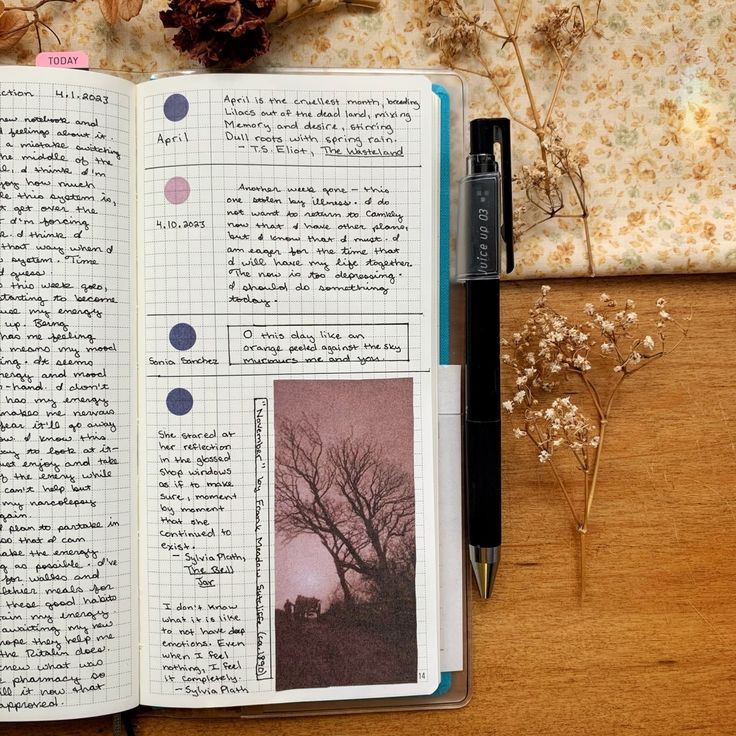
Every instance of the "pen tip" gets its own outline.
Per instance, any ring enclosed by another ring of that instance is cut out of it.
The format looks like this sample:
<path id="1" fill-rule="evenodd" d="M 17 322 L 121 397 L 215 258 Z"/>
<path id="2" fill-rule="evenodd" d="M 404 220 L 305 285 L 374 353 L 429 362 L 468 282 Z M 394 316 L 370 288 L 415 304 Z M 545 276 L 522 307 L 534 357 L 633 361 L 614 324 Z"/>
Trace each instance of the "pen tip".
<path id="1" fill-rule="evenodd" d="M 471 547 L 471 564 L 481 597 L 486 600 L 490 597 L 498 568 L 500 559 L 500 548 L 475 548 Z"/>

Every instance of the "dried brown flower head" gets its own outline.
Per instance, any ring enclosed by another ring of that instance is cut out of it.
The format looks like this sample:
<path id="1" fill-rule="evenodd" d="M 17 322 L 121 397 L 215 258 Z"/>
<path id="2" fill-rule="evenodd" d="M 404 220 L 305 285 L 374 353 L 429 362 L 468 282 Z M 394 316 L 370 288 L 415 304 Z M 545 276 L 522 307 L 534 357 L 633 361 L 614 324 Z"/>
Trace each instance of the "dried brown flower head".
<path id="1" fill-rule="evenodd" d="M 441 64 L 451 65 L 454 60 L 464 54 L 478 54 L 480 49 L 480 31 L 486 25 L 481 23 L 479 14 L 468 15 L 460 3 L 455 0 L 430 0 L 428 7 L 428 15 L 434 19 L 429 25 L 425 35 L 425 39 L 429 47 L 438 51 Z"/>
<path id="2" fill-rule="evenodd" d="M 543 15 L 533 26 L 534 32 L 540 34 L 553 49 L 563 57 L 573 51 L 585 35 L 585 26 L 583 12 L 579 5 L 562 6 L 557 3 L 546 7 Z"/>
<path id="3" fill-rule="evenodd" d="M 265 22 L 276 0 L 171 0 L 169 8 L 159 14 L 165 28 L 180 28 L 173 40 L 175 47 L 208 67 L 219 63 L 246 64 L 268 51 L 270 43 L 270 34 Z"/>

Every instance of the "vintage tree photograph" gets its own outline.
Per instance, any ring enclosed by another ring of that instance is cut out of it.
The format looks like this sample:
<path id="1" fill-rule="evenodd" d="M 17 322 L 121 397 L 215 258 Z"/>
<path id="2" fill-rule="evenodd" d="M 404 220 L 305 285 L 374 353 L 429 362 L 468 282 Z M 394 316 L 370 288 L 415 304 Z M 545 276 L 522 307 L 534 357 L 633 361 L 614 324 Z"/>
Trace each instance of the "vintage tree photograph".
<path id="1" fill-rule="evenodd" d="M 303 688 L 414 682 L 417 674 L 415 566 L 415 522 L 413 380 L 404 378 L 365 380 L 279 380 L 274 382 L 275 446 L 276 690 Z"/>

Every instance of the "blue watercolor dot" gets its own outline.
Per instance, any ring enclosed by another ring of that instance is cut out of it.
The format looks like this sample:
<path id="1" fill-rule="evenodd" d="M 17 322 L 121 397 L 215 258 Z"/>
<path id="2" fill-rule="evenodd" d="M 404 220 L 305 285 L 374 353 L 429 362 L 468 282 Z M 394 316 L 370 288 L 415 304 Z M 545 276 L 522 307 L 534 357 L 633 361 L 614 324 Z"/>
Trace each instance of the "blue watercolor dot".
<path id="1" fill-rule="evenodd" d="M 166 404 L 169 411 L 173 414 L 179 416 L 183 416 L 190 412 L 193 406 L 193 398 L 190 392 L 182 388 L 176 388 L 169 392 L 166 399 Z"/>
<path id="2" fill-rule="evenodd" d="M 169 341 L 174 348 L 181 351 L 185 351 L 190 349 L 194 346 L 197 337 L 194 328 L 190 325 L 186 323 L 178 323 L 172 327 L 169 333 Z"/>
<path id="3" fill-rule="evenodd" d="M 172 122 L 177 122 L 185 118 L 189 110 L 189 103 L 186 97 L 178 93 L 170 95 L 165 101 L 163 110 L 165 117 Z"/>

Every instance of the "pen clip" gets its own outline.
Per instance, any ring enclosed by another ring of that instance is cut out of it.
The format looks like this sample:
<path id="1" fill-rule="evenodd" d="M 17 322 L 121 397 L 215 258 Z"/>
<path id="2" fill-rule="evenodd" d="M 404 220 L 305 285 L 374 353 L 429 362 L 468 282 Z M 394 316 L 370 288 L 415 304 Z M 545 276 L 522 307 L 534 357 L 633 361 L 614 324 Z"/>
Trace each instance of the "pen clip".
<path id="1" fill-rule="evenodd" d="M 505 272 L 510 273 L 514 268 L 512 184 L 511 166 L 510 120 L 506 118 L 476 118 L 470 122 L 470 147 L 466 162 L 467 174 L 461 181 L 458 199 L 460 214 L 458 225 L 457 254 L 458 261 L 457 280 L 461 282 L 486 279 L 499 279 L 503 267 L 502 246 L 506 252 Z M 496 159 L 496 144 L 500 145 L 500 164 Z"/>
<path id="2" fill-rule="evenodd" d="M 493 142 L 500 144 L 501 152 L 502 216 L 501 235 L 505 243 L 506 255 L 506 273 L 511 273 L 514 268 L 513 227 L 512 180 L 511 161 L 511 135 L 510 120 L 506 118 L 495 118 L 491 120 L 493 133 Z"/>

